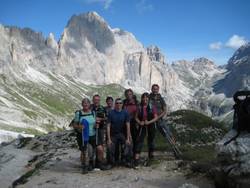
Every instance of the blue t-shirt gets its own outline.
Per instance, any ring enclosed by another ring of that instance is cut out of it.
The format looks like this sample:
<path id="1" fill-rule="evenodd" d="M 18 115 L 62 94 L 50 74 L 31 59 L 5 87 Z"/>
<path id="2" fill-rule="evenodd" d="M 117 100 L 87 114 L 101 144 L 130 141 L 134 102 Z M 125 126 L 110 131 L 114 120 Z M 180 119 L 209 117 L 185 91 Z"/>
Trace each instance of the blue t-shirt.
<path id="1" fill-rule="evenodd" d="M 95 129 L 94 127 L 96 122 L 94 114 L 90 112 L 91 113 L 84 113 L 82 110 L 81 113 L 82 114 L 79 120 L 80 113 L 78 110 L 75 114 L 74 122 L 75 120 L 75 122 L 79 122 L 82 123 L 84 118 L 86 120 L 87 120 L 89 128 L 88 127 L 89 132 L 89 136 L 94 136 L 96 134 Z"/>
<path id="2" fill-rule="evenodd" d="M 112 124 L 111 125 L 111 134 L 116 134 L 123 133 L 123 129 L 125 124 L 127 123 L 125 122 L 130 122 L 130 120 L 128 112 L 125 110 L 120 111 L 120 112 L 116 110 L 112 110 L 112 112 L 111 110 L 108 116 L 108 123 Z"/>

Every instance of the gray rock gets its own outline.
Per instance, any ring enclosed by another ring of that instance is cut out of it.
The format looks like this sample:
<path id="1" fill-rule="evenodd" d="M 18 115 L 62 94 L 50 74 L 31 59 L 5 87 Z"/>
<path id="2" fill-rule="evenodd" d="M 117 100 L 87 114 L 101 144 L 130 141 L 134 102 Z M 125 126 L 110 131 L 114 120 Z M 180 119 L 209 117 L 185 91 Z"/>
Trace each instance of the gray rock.
<path id="1" fill-rule="evenodd" d="M 165 59 L 164 55 L 162 54 L 159 48 L 160 47 L 154 46 L 153 45 L 148 47 L 147 48 L 147 54 L 149 57 L 151 61 L 156 61 L 162 63 L 162 64 L 166 62 Z"/>
<path id="2" fill-rule="evenodd" d="M 227 134 L 225 136 L 220 142 L 218 142 L 216 147 L 217 149 L 218 157 L 217 155 L 218 165 L 215 171 L 215 180 L 218 185 L 224 184 L 228 186 L 229 187 L 249 187 L 250 185 L 250 159 L 249 161 L 250 155 L 250 133 L 248 133 L 242 132 L 238 138 L 234 141 L 225 146 L 224 147 L 224 143 L 234 136 L 236 135 L 236 131 L 232 130 Z"/>

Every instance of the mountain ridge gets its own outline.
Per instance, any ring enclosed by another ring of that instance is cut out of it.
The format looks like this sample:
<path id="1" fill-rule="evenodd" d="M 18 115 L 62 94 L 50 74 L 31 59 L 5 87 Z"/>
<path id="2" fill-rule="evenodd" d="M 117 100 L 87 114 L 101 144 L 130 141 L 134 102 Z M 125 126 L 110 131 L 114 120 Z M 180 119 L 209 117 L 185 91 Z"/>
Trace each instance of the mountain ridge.
<path id="1" fill-rule="evenodd" d="M 132 33 L 116 28 L 112 29 L 104 19 L 96 13 L 88 13 L 72 16 L 64 30 L 60 40 L 56 41 L 52 33 L 47 37 L 30 29 L 22 29 L 0 25 L 0 111 L 3 115 L 0 119 L 0 129 L 5 130 L 9 125 L 12 130 L 18 129 L 20 133 L 27 128 L 33 128 L 47 132 L 50 126 L 54 129 L 65 127 L 69 118 L 77 107 L 83 96 L 92 96 L 97 85 L 115 84 L 122 86 L 103 87 L 103 95 L 114 93 L 113 98 L 118 94 L 122 97 L 121 88 L 131 88 L 138 93 L 149 91 L 152 84 L 156 83 L 160 85 L 161 92 L 168 105 L 168 110 L 187 109 L 193 109 L 221 119 L 233 120 L 230 106 L 232 105 L 231 95 L 226 92 L 229 87 L 225 88 L 223 83 L 234 74 L 225 68 L 218 67 L 211 61 L 203 57 L 190 61 L 179 61 L 169 64 L 158 46 L 144 47 L 142 43 L 138 41 Z M 8 113 L 13 114 L 17 117 L 14 121 L 10 121 Z M 239 80 L 244 80 L 246 76 L 242 75 Z M 67 105 L 62 104 L 61 99 L 65 100 Z M 67 108 L 66 115 L 63 108 Z M 242 62 L 245 64 L 244 56 Z M 56 102 L 51 102 L 52 98 Z"/>

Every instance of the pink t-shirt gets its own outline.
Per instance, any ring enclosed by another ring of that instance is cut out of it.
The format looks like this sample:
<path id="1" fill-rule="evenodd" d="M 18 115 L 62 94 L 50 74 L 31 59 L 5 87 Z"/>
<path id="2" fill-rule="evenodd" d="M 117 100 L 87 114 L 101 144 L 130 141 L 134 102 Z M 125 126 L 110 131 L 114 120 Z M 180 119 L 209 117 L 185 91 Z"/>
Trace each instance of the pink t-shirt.
<path id="1" fill-rule="evenodd" d="M 137 111 L 137 105 L 134 103 L 128 103 L 124 105 L 124 109 L 126 109 L 128 111 L 130 118 L 134 118 Z"/>
<path id="2" fill-rule="evenodd" d="M 148 116 L 147 111 L 147 106 L 144 105 L 143 108 L 143 114 L 142 121 L 148 120 L 147 119 Z M 157 115 L 157 111 L 154 105 L 152 108 L 153 117 L 155 117 Z"/>

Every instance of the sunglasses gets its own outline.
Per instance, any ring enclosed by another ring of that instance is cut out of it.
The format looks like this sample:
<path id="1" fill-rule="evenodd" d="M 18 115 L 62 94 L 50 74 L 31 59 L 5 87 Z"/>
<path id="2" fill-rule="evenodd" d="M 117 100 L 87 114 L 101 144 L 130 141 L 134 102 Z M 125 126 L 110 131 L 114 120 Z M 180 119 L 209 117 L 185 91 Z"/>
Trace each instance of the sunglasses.
<path id="1" fill-rule="evenodd" d="M 122 104 L 122 102 L 116 102 L 116 104 Z"/>

